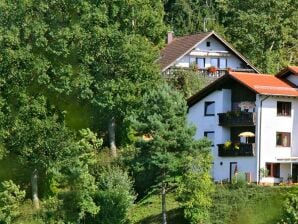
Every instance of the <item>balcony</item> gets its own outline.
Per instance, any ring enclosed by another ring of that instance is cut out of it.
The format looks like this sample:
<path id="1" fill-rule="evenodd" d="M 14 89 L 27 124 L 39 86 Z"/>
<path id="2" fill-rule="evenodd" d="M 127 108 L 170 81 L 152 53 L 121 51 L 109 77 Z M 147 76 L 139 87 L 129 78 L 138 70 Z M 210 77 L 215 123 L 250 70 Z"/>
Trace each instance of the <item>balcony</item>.
<path id="1" fill-rule="evenodd" d="M 232 111 L 231 112 L 223 113 L 218 113 L 219 119 L 219 126 L 233 127 L 240 126 L 254 126 L 256 123 L 256 113 L 254 112 L 233 111 Z"/>
<path id="2" fill-rule="evenodd" d="M 208 68 L 199 68 L 201 69 L 194 67 L 195 68 L 183 67 L 171 67 L 173 68 L 169 68 L 167 73 L 168 75 L 172 75 L 173 73 L 177 73 L 186 71 L 190 71 L 195 72 L 200 76 L 201 76 L 212 79 L 216 79 L 226 74 L 227 73 L 227 69 L 221 69 L 217 68 L 216 71 L 212 72 L 210 72 Z"/>
<path id="3" fill-rule="evenodd" d="M 229 144 L 218 144 L 218 156 L 223 157 L 238 157 L 242 156 L 247 157 L 256 155 L 255 154 L 255 144 L 253 143 L 248 144 L 242 143 L 231 143 Z"/>

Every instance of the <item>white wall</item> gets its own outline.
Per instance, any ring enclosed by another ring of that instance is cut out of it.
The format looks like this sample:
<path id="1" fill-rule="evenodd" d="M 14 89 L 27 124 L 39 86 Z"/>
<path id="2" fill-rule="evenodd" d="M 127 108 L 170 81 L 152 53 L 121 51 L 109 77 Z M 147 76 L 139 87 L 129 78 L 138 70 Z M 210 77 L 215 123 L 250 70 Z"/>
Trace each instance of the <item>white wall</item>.
<path id="1" fill-rule="evenodd" d="M 177 61 L 175 65 L 177 67 L 184 67 L 182 68 L 188 67 L 192 64 L 196 62 L 196 57 L 200 56 L 195 56 L 189 54 L 195 53 L 214 52 L 222 53 L 221 52 L 227 56 L 220 56 L 222 57 L 226 57 L 227 59 L 227 67 L 234 69 L 241 68 L 242 62 L 237 56 L 233 54 L 220 42 L 216 39 L 212 37 L 209 37 L 209 38 L 197 45 L 194 49 L 194 50 Z M 207 56 L 201 56 L 199 57 L 201 58 L 205 58 L 205 67 L 207 68 L 211 66 L 211 58 L 213 57 Z M 210 42 L 210 47 L 207 47 L 205 43 Z M 219 56 L 215 56 L 212 58 L 219 58 Z M 229 54 L 226 53 L 230 52 Z"/>
<path id="2" fill-rule="evenodd" d="M 295 114 L 294 113 L 293 105 L 296 105 L 294 98 L 278 97 L 270 97 L 263 101 L 262 113 L 262 117 L 261 136 L 261 167 L 265 166 L 265 162 L 277 162 L 279 158 L 288 158 L 295 154 L 298 155 L 298 151 L 297 147 L 293 147 L 293 144 L 296 145 L 296 140 L 294 136 L 297 133 L 292 133 L 294 127 L 293 123 Z M 276 132 L 291 132 L 291 147 L 286 147 L 276 146 Z M 291 112 L 292 116 L 277 116 L 277 101 L 281 101 L 292 102 L 292 110 Z"/>
<path id="3" fill-rule="evenodd" d="M 285 159 L 291 157 L 298 157 L 298 99 L 291 97 L 283 97 L 271 96 L 263 101 L 261 123 L 261 139 L 256 139 L 257 141 L 261 141 L 260 147 L 261 151 L 260 156 L 260 168 L 264 168 L 266 163 L 281 163 L 280 168 L 280 175 L 284 180 L 287 180 L 288 174 L 291 173 L 290 166 L 289 162 L 283 162 L 279 159 Z M 291 132 L 291 147 L 286 147 L 276 146 L 276 132 Z M 292 103 L 291 112 L 291 116 L 277 116 L 277 101 L 283 101 Z M 260 102 L 258 97 L 258 109 L 259 111 Z"/>
<path id="4" fill-rule="evenodd" d="M 221 113 L 226 112 L 231 110 L 231 90 L 227 89 L 222 90 L 214 92 L 204 98 L 191 107 L 189 109 L 188 116 L 188 120 L 191 124 L 195 125 L 197 129 L 196 131 L 195 138 L 198 139 L 204 137 L 204 131 L 215 131 L 214 146 L 212 148 L 213 164 L 214 162 L 212 173 L 213 171 L 213 177 L 215 181 L 221 181 L 219 180 L 229 179 L 230 173 L 230 162 L 238 162 L 238 172 L 250 172 L 252 175 L 252 179 L 256 181 L 256 157 L 219 157 L 217 144 L 222 144 L 228 140 L 230 140 L 230 129 L 224 127 L 218 126 L 218 117 L 217 113 Z M 204 103 L 207 101 L 215 101 L 215 116 L 204 116 Z"/>
<path id="5" fill-rule="evenodd" d="M 247 172 L 251 173 L 252 177 L 252 181 L 256 181 L 256 175 L 257 169 L 256 171 L 256 166 L 257 160 L 256 162 L 256 157 L 219 157 L 217 156 L 214 161 L 214 172 L 213 176 L 215 181 L 219 181 L 227 179 L 229 179 L 230 175 L 230 162 L 237 162 L 237 165 L 238 173 L 247 173 Z M 221 163 L 222 161 L 222 165 L 220 165 Z"/>

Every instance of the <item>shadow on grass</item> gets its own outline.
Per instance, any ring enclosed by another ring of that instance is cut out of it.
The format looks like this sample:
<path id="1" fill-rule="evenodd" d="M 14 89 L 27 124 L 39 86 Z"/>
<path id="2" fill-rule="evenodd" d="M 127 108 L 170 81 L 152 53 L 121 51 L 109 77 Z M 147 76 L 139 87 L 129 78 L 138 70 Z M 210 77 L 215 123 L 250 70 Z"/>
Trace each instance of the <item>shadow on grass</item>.
<path id="1" fill-rule="evenodd" d="M 183 214 L 183 209 L 179 208 L 177 208 L 175 209 L 169 210 L 167 213 L 167 222 L 173 224 L 187 224 L 187 221 L 184 219 Z M 162 221 L 162 215 L 161 213 L 157 215 L 153 215 L 145 218 L 138 222 L 137 224 L 160 224 Z"/>

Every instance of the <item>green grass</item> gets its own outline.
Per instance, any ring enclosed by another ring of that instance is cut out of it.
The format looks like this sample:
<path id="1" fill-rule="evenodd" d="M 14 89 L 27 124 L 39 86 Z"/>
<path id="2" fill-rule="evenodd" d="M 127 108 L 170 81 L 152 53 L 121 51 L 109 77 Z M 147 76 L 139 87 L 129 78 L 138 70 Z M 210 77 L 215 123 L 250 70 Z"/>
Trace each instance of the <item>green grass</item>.
<path id="1" fill-rule="evenodd" d="M 286 196 L 287 197 L 288 193 L 296 191 L 298 187 L 266 187 L 252 186 L 236 189 L 231 189 L 226 187 L 218 186 L 214 196 L 213 205 L 211 211 L 211 216 L 212 224 L 271 224 L 276 223 L 282 218 L 283 212 L 283 207 Z"/>
<path id="2" fill-rule="evenodd" d="M 278 219 L 279 221 L 282 216 L 283 212 L 283 207 L 284 195 L 281 194 L 279 189 L 277 189 L 277 190 L 274 194 L 273 192 L 269 194 L 262 200 L 256 200 L 255 203 L 252 199 L 248 204 L 248 205 L 240 209 L 235 215 L 234 222 L 232 223 L 236 224 L 240 223 L 247 224 L 266 224 L 277 223 Z"/>
<path id="3" fill-rule="evenodd" d="M 213 198 L 213 205 L 211 209 L 211 224 L 274 224 L 282 218 L 283 212 L 283 204 L 288 193 L 298 192 L 298 187 L 263 187 L 253 186 L 236 189 L 232 189 L 227 187 L 217 186 Z M 130 212 L 130 219 L 133 224 L 160 224 L 162 220 L 161 211 L 161 197 L 158 195 L 151 195 L 136 203 Z M 183 218 L 183 212 L 175 198 L 174 193 L 169 193 L 167 197 L 168 223 L 173 224 L 185 224 L 189 223 Z"/>
<path id="4" fill-rule="evenodd" d="M 159 195 L 152 195 L 148 197 L 147 197 L 140 201 L 131 209 L 130 214 L 130 219 L 132 223 L 137 224 L 160 224 L 162 220 L 161 207 L 161 196 Z M 175 224 L 184 224 L 188 223 L 184 220 L 183 216 L 183 210 L 179 208 L 179 204 L 175 199 L 175 197 L 173 193 L 169 193 L 168 195 L 167 193 L 167 203 L 166 205 L 167 207 L 168 223 Z"/>

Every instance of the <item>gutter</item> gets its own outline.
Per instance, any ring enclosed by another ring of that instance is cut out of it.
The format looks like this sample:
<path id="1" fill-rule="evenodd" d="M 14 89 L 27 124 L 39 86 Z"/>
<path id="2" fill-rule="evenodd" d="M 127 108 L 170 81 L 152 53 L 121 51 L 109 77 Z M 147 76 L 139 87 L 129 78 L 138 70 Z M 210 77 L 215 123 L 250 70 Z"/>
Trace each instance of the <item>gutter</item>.
<path id="1" fill-rule="evenodd" d="M 258 165 L 257 168 L 257 182 L 259 185 L 260 181 L 260 173 L 261 157 L 261 137 L 262 131 L 261 133 L 262 121 L 262 106 L 264 101 L 270 97 L 269 95 L 264 98 L 260 100 L 260 110 L 258 122 L 259 122 L 258 125 L 258 156 L 257 160 L 258 158 L 257 165 Z"/>

